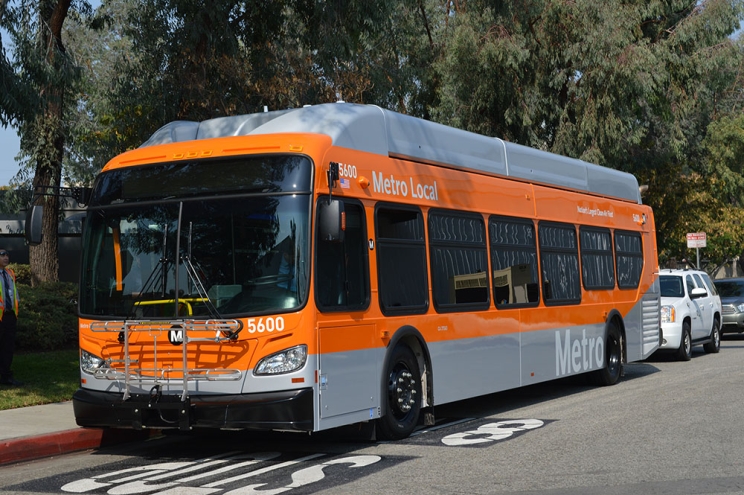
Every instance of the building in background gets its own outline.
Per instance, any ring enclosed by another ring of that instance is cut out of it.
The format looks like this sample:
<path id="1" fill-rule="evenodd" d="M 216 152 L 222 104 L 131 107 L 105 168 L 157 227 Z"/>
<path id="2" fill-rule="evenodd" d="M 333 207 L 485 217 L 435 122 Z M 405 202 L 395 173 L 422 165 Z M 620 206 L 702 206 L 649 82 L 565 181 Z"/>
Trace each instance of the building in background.
<path id="1" fill-rule="evenodd" d="M 85 211 L 77 202 L 71 199 L 61 201 L 63 219 L 59 224 L 58 236 L 59 248 L 59 281 L 78 283 L 79 279 L 80 255 L 81 236 Z M 24 233 L 25 227 L 25 212 L 17 213 L 0 213 L 0 238 L 3 247 L 11 252 L 11 263 L 29 264 L 29 247 L 26 242 Z"/>

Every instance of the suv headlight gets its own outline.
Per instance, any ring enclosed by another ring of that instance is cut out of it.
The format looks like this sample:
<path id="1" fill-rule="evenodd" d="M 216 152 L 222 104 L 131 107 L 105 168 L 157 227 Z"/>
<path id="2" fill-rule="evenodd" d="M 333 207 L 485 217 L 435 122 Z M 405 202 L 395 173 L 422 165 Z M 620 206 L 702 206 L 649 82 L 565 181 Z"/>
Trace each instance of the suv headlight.
<path id="1" fill-rule="evenodd" d="M 80 358 L 80 365 L 82 370 L 86 373 L 95 375 L 96 371 L 109 368 L 107 362 L 103 359 L 87 351 L 81 349 Z"/>
<path id="2" fill-rule="evenodd" d="M 254 375 L 272 375 L 288 373 L 301 369 L 305 364 L 307 356 L 307 346 L 303 344 L 274 354 L 261 359 L 254 370 Z"/>
<path id="3" fill-rule="evenodd" d="M 675 322 L 676 312 L 674 306 L 661 306 L 661 319 L 662 323 L 671 323 Z"/>
<path id="4" fill-rule="evenodd" d="M 739 313 L 744 312 L 744 303 L 738 305 L 736 305 L 736 308 Z"/>

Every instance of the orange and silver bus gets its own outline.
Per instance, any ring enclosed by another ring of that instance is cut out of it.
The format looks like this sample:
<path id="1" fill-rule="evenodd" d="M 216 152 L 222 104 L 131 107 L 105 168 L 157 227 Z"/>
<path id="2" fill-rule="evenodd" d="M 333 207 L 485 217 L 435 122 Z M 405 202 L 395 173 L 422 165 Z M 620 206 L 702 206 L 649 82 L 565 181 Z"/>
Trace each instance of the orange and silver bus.
<path id="1" fill-rule="evenodd" d="M 612 385 L 621 377 L 623 364 L 646 359 L 660 343 L 658 271 L 653 211 L 642 203 L 637 180 L 629 174 L 366 105 L 333 103 L 294 109 L 165 125 L 140 147 L 112 159 L 97 177 L 89 203 L 83 237 L 79 304 L 80 386 L 73 399 L 77 424 L 88 427 L 261 429 L 312 432 L 357 423 L 374 424 L 378 438 L 404 438 L 425 421 L 432 422 L 434 406 L 585 372 L 597 384 Z"/>

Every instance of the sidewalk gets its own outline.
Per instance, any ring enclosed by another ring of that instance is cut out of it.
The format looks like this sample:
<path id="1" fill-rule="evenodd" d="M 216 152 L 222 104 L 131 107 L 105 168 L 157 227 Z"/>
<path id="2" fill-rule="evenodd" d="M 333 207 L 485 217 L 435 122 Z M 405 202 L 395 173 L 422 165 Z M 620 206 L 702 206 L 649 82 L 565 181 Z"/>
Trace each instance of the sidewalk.
<path id="1" fill-rule="evenodd" d="M 72 401 L 0 411 L 0 466 L 11 463 L 25 461 L 83 450 L 94 449 L 123 442 L 144 439 L 152 432 L 135 432 L 131 430 L 84 428 L 77 426 L 74 418 Z"/>

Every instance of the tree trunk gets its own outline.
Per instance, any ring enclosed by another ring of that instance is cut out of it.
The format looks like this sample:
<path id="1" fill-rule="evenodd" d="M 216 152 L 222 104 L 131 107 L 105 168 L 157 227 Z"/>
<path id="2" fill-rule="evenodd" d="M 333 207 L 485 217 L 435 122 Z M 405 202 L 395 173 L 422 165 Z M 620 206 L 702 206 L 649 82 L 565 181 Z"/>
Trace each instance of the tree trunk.
<path id="1" fill-rule="evenodd" d="M 42 225 L 42 241 L 40 245 L 29 247 L 29 260 L 31 268 L 31 280 L 32 286 L 36 286 L 39 282 L 50 281 L 58 281 L 59 273 L 58 240 L 58 226 L 59 196 L 54 194 L 40 196 L 34 204 L 43 205 L 44 215 Z M 58 189 L 60 178 L 59 170 L 55 175 L 50 168 L 38 164 L 34 181 L 35 191 L 48 190 L 56 184 Z"/>
<path id="2" fill-rule="evenodd" d="M 58 236 L 59 206 L 59 193 L 65 137 L 63 123 L 65 83 L 61 81 L 56 84 L 51 80 L 41 86 L 42 104 L 34 126 L 37 131 L 37 139 L 43 139 L 44 144 L 37 160 L 33 185 L 37 198 L 34 204 L 43 205 L 42 242 L 37 246 L 30 247 L 29 253 L 32 285 L 47 281 L 59 281 Z M 72 0 L 60 0 L 56 1 L 40 0 L 40 11 L 41 25 L 49 28 L 42 29 L 40 49 L 45 50 L 47 63 L 56 74 L 61 72 L 65 63 L 65 51 L 62 41 L 62 27 Z"/>

